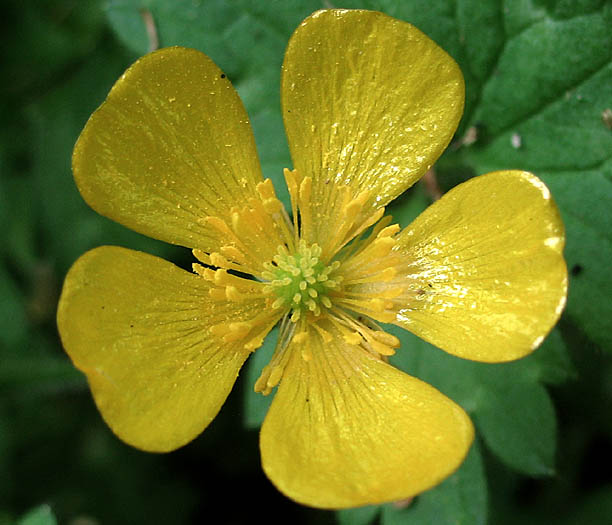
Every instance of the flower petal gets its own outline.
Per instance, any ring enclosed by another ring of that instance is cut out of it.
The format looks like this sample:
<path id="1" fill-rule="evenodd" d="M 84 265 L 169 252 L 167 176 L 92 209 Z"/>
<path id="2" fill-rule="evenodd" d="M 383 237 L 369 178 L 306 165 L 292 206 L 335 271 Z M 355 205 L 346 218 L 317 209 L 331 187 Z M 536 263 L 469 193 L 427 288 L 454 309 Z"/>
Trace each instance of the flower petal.
<path id="1" fill-rule="evenodd" d="M 294 166 L 301 177 L 312 176 L 313 217 L 319 217 L 314 239 L 318 242 L 335 229 L 342 217 L 340 187 L 349 184 L 354 197 L 362 191 L 370 192 L 363 211 L 364 216 L 385 205 L 418 180 L 445 149 L 457 126 L 463 110 L 464 86 L 461 71 L 451 57 L 420 31 L 409 24 L 370 10 L 334 10 L 317 11 L 300 25 L 289 42 L 283 66 L 281 90 L 284 120 Z"/>
<path id="2" fill-rule="evenodd" d="M 73 169 L 76 182 L 83 197 L 96 211 L 140 233 L 176 244 L 208 251 L 218 251 L 217 238 L 203 219 L 208 215 L 228 219 L 231 207 L 243 204 L 248 198 L 256 196 L 255 185 L 262 180 L 253 135 L 246 112 L 235 90 L 220 69 L 205 55 L 193 49 L 174 47 L 157 51 L 143 57 L 128 69 L 117 82 L 100 108 L 92 115 L 79 138 L 73 154 Z"/>
<path id="3" fill-rule="evenodd" d="M 253 318 L 262 309 L 263 301 L 253 300 L 248 302 L 212 304 L 207 281 L 154 256 L 117 247 L 101 247 L 86 253 L 73 266 L 67 276 L 58 308 L 58 326 L 64 347 L 77 367 L 86 374 L 96 403 L 105 420 L 119 437 L 133 446 L 150 451 L 167 451 L 180 447 L 196 437 L 214 418 L 232 388 L 240 368 L 250 353 L 239 340 L 229 344 L 211 336 L 210 326 Z"/>
<path id="4" fill-rule="evenodd" d="M 557 321 L 565 304 L 567 291 L 567 272 L 562 253 L 564 242 L 564 228 L 556 206 L 546 186 L 531 173 L 517 171 L 500 171 L 474 178 L 454 188 L 429 208 L 397 236 L 404 262 L 397 278 L 389 287 L 401 282 L 410 283 L 408 292 L 400 296 L 396 323 L 451 354 L 478 361 L 497 362 L 517 359 L 529 353 L 538 346 Z M 379 293 L 374 288 L 369 293 Z"/>
<path id="5" fill-rule="evenodd" d="M 433 486 L 452 473 L 464 459 L 473 438 L 473 428 L 469 418 L 461 408 L 431 386 L 398 370 L 373 356 L 361 347 L 348 344 L 330 323 L 322 323 L 329 337 L 324 343 L 320 331 L 311 330 L 305 343 L 292 345 L 290 359 L 284 371 L 281 383 L 262 427 L 260 441 L 263 469 L 278 489 L 292 499 L 311 506 L 327 508 L 339 508 L 386 502 L 410 497 Z M 302 357 L 301 347 L 310 344 L 308 361 Z"/>

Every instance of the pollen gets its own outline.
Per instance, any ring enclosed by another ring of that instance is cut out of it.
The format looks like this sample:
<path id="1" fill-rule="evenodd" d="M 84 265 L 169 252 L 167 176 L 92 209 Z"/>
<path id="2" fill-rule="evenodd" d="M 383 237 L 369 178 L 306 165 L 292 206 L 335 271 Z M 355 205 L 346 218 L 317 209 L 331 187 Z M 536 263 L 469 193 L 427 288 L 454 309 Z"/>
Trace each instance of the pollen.
<path id="1" fill-rule="evenodd" d="M 273 261 L 265 264 L 266 271 L 262 275 L 277 298 L 272 305 L 276 308 L 284 308 L 292 311 L 290 318 L 295 323 L 305 314 L 310 312 L 315 316 L 320 316 L 323 308 L 332 308 L 332 302 L 329 296 L 331 291 L 339 289 L 341 278 L 336 272 L 340 266 L 339 260 L 327 265 L 321 258 L 322 248 L 316 244 L 309 245 L 303 240 L 299 240 L 296 253 L 289 253 L 286 247 L 280 245 Z"/>

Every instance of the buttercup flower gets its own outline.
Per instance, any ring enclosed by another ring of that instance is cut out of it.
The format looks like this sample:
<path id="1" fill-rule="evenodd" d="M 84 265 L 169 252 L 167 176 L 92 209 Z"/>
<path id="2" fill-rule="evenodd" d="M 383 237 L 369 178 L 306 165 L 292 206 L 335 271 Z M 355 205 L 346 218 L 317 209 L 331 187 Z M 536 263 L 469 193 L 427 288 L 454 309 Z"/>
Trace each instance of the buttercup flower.
<path id="1" fill-rule="evenodd" d="M 548 190 L 532 173 L 506 170 L 477 177 L 452 189 L 403 231 L 383 214 L 385 206 L 420 178 L 448 145 L 463 111 L 464 87 L 460 69 L 445 52 L 413 26 L 376 12 L 325 9 L 304 20 L 289 41 L 282 70 L 282 111 L 294 169 L 284 171 L 291 199 L 290 214 L 283 208 L 270 181 L 262 178 L 248 116 L 227 77 L 205 54 L 176 46 L 146 55 L 127 70 L 88 122 L 74 149 L 73 170 L 80 193 L 96 211 L 146 235 L 191 248 L 198 261 L 192 274 L 151 255 L 117 247 L 100 247 L 81 256 L 66 277 L 57 315 L 63 345 L 77 367 L 85 373 L 100 412 L 113 431 L 125 442 L 146 451 L 170 451 L 188 443 L 204 430 L 219 411 L 248 355 L 259 347 L 272 327 L 280 322 L 278 345 L 254 388 L 265 395 L 278 388 L 260 433 L 261 465 L 281 492 L 301 503 L 317 507 L 340 508 L 407 498 L 435 485 L 459 467 L 473 440 L 473 426 L 462 408 L 430 386 L 386 363 L 400 342 L 377 323 L 391 323 L 407 329 L 455 356 L 497 363 L 520 358 L 536 348 L 560 316 L 566 297 L 563 226 Z"/>

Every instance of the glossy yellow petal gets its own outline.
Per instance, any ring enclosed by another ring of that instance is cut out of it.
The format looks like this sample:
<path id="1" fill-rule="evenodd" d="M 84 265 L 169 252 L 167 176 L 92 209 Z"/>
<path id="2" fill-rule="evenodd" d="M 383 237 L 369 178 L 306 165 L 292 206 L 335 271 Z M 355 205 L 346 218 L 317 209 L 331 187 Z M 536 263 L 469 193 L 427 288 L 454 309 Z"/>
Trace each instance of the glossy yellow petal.
<path id="1" fill-rule="evenodd" d="M 292 344 L 290 357 L 283 374 L 282 380 L 261 430 L 260 444 L 263 467 L 267 475 L 280 491 L 296 501 L 315 507 L 339 508 L 386 502 L 410 497 L 435 485 L 455 470 L 465 457 L 473 438 L 473 428 L 469 418 L 461 408 L 431 386 L 398 370 L 373 356 L 362 348 L 345 342 L 332 325 L 323 323 L 318 330 L 311 328 L 307 338 Z"/>
<path id="2" fill-rule="evenodd" d="M 236 92 L 221 70 L 205 55 L 193 49 L 175 47 L 160 50 L 145 56 L 132 65 L 115 84 L 104 103 L 92 116 L 78 139 L 73 155 L 73 170 L 78 187 L 84 198 L 96 211 L 141 233 L 176 244 L 216 252 L 219 248 L 216 233 L 204 219 L 209 215 L 228 219 L 231 207 L 245 204 L 246 199 L 257 196 L 255 185 L 262 180 L 253 136 L 247 114 Z"/>
<path id="3" fill-rule="evenodd" d="M 86 374 L 96 403 L 106 422 L 119 437 L 133 446 L 150 451 L 168 451 L 184 445 L 202 432 L 215 416 L 231 390 L 241 366 L 250 352 L 244 348 L 244 341 L 225 342 L 210 333 L 211 326 L 225 325 L 227 331 L 229 322 L 249 321 L 263 308 L 263 301 L 255 300 L 238 303 L 213 303 L 209 293 L 210 286 L 204 278 L 189 273 L 157 257 L 117 247 L 101 247 L 87 253 L 74 264 L 66 278 L 58 310 L 58 325 L 63 345 L 76 366 Z"/>
<path id="4" fill-rule="evenodd" d="M 567 270 L 562 254 L 564 243 L 564 229 L 557 209 L 546 186 L 531 173 L 517 171 L 502 171 L 477 177 L 451 190 L 399 234 L 399 243 L 404 261 L 395 280 L 385 286 L 409 286 L 397 300 L 398 310 L 396 323 L 449 353 L 472 360 L 494 362 L 513 360 L 528 354 L 538 346 L 557 321 L 565 304 L 567 291 Z M 379 292 L 375 287 L 370 292 Z"/>
<path id="5" fill-rule="evenodd" d="M 461 71 L 451 57 L 420 31 L 409 24 L 373 11 L 333 9 L 316 12 L 299 26 L 290 40 L 283 65 L 281 90 L 284 120 L 293 162 L 299 177 L 312 177 L 311 201 L 313 206 L 312 216 L 316 218 L 312 241 L 321 242 L 343 221 L 346 206 L 361 192 L 365 192 L 360 218 L 364 219 L 379 207 L 384 206 L 416 181 L 434 162 L 449 143 L 463 112 L 464 86 Z M 345 196 L 338 188 L 349 185 L 351 195 Z"/>

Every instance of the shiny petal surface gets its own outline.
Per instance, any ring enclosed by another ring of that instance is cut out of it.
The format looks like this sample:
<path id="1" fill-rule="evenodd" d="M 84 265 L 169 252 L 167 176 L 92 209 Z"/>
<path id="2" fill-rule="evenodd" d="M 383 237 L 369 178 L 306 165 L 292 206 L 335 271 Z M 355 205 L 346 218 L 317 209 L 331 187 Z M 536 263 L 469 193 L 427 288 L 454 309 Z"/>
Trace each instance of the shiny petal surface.
<path id="1" fill-rule="evenodd" d="M 221 70 L 205 55 L 195 50 L 176 47 L 160 50 L 145 56 L 129 68 L 115 84 L 104 103 L 91 117 L 80 136 L 73 152 L 73 171 L 79 190 L 90 206 L 100 213 L 136 231 L 168 242 L 206 251 L 218 251 L 218 239 L 203 220 L 207 215 L 228 219 L 231 206 L 242 205 L 247 198 L 256 196 L 255 185 L 262 180 L 250 123 L 239 97 Z"/>
<path id="2" fill-rule="evenodd" d="M 535 349 L 555 324 L 565 304 L 567 291 L 567 270 L 562 254 L 564 243 L 564 229 L 556 206 L 547 188 L 538 178 L 527 172 L 503 171 L 477 177 L 451 190 L 398 235 L 404 262 L 396 282 L 410 283 L 410 291 L 402 296 L 396 323 L 451 354 L 478 361 L 497 362 L 520 358 Z"/>
<path id="3" fill-rule="evenodd" d="M 461 408 L 431 386 L 398 370 L 373 356 L 363 349 L 346 343 L 330 324 L 323 327 L 333 337 L 325 343 L 318 332 L 311 328 L 309 340 L 300 344 L 293 344 L 292 353 L 279 387 L 261 430 L 260 443 L 263 468 L 276 487 L 290 498 L 307 505 L 325 508 L 339 508 L 386 502 L 410 497 L 435 485 L 455 470 L 465 457 L 473 438 L 473 428 L 469 418 Z M 304 360 L 302 352 L 304 344 L 309 345 L 311 359 Z"/>
<path id="4" fill-rule="evenodd" d="M 115 247 L 101 247 L 88 252 L 75 263 L 66 278 L 58 310 L 58 325 L 63 345 L 77 367 L 86 374 L 96 403 L 106 422 L 121 439 L 134 446 L 149 451 L 167 451 L 180 447 L 195 438 L 214 418 L 232 388 L 240 368 L 249 353 L 240 342 L 224 343 L 209 334 L 209 327 L 223 322 L 246 320 L 255 316 L 262 307 L 261 301 L 212 305 L 207 281 L 158 258 L 143 253 Z"/>
<path id="5" fill-rule="evenodd" d="M 342 208 L 338 188 L 349 184 L 353 197 L 361 191 L 370 192 L 363 211 L 364 216 L 395 198 L 425 173 L 447 146 L 458 124 L 463 110 L 464 87 L 462 74 L 453 59 L 420 31 L 411 25 L 377 12 L 358 10 L 334 10 L 317 11 L 299 26 L 290 40 L 283 65 L 281 90 L 284 121 L 294 166 L 301 177 L 312 177 L 312 201 L 316 206 L 312 216 L 318 218 L 318 231 L 314 233 L 315 240 L 322 239 L 336 228 L 336 223 L 342 220 Z"/>

